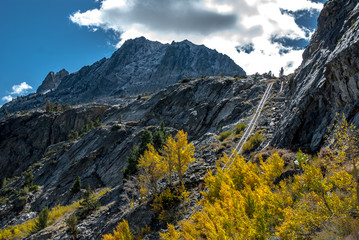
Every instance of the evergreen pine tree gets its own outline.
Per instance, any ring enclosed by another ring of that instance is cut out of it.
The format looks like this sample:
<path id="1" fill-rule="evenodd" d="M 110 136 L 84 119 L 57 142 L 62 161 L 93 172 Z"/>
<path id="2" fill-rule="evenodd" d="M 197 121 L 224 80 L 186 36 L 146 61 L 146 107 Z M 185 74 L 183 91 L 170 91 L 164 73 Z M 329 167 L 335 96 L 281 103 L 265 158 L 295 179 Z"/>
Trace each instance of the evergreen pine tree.
<path id="1" fill-rule="evenodd" d="M 25 181 L 24 179 L 23 187 L 31 187 L 33 184 L 33 179 L 34 181 L 32 170 L 28 172 L 26 172 L 24 173 Z"/>
<path id="2" fill-rule="evenodd" d="M 279 73 L 279 78 L 282 78 L 284 74 L 284 70 L 282 66 Z"/>
<path id="3" fill-rule="evenodd" d="M 147 146 L 149 144 L 153 145 L 153 137 L 151 132 L 147 129 L 146 129 L 142 135 L 140 139 L 139 154 L 142 155 L 145 151 L 146 150 L 148 149 Z"/>
<path id="4" fill-rule="evenodd" d="M 124 178 L 129 178 L 127 177 L 134 174 L 138 171 L 137 170 L 138 159 L 140 155 L 139 153 L 139 149 L 138 145 L 135 145 L 131 151 L 130 150 L 130 154 L 127 158 L 127 163 L 128 163 L 127 167 L 124 170 Z"/>
<path id="5" fill-rule="evenodd" d="M 157 151 L 160 151 L 163 147 L 169 135 L 163 121 L 162 121 L 159 129 L 155 131 L 154 135 L 153 136 L 153 145 Z"/>
<path id="6" fill-rule="evenodd" d="M 86 189 L 86 191 L 83 195 L 83 198 L 81 202 L 80 201 L 80 206 L 78 214 L 81 219 L 84 219 L 90 214 L 96 210 L 100 207 L 100 204 L 94 193 L 92 191 L 90 185 L 88 185 Z"/>
<path id="7" fill-rule="evenodd" d="M 48 225 L 49 214 L 49 210 L 48 207 L 45 207 L 40 213 L 38 217 L 35 221 L 35 224 L 33 229 L 32 232 L 37 232 L 47 227 Z"/>
<path id="8" fill-rule="evenodd" d="M 74 182 L 70 189 L 71 193 L 74 193 L 72 194 L 79 192 L 81 189 L 81 180 L 79 176 L 78 176 L 76 180 Z"/>
<path id="9" fill-rule="evenodd" d="M 78 230 L 77 225 L 76 227 L 78 221 L 76 215 L 72 215 L 66 220 L 66 224 L 68 228 L 66 231 L 67 234 L 72 236 L 73 240 L 76 240 L 77 238 Z"/>

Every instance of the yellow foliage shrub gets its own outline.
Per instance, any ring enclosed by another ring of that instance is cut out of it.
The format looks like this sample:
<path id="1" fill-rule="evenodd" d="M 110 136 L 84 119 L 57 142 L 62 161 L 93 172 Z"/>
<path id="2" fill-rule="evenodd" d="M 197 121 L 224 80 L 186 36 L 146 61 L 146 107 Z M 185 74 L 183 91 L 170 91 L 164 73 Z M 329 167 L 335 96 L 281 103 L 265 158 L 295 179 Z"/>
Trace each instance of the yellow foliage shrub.
<path id="1" fill-rule="evenodd" d="M 192 217 L 179 223 L 180 230 L 177 230 L 170 224 L 166 233 L 160 235 L 165 239 L 268 239 L 275 236 L 285 239 L 342 239 L 348 236 L 355 240 L 359 233 L 359 221 L 357 217 L 359 210 L 359 205 L 357 200 L 358 186 L 357 164 L 359 157 L 355 153 L 359 153 L 359 146 L 352 141 L 353 137 L 348 126 L 341 124 L 338 130 L 334 131 L 333 147 L 325 157 L 309 159 L 305 154 L 299 151 L 301 173 L 289 178 L 283 177 L 284 161 L 277 153 L 272 154 L 265 162 L 259 157 L 259 163 L 246 162 L 244 158 L 235 153 L 233 162 L 230 169 L 221 169 L 218 164 L 216 176 L 209 172 L 205 182 L 208 188 L 208 192 L 203 192 L 204 198 L 201 202 L 202 210 L 194 213 Z M 225 154 L 219 161 L 225 164 L 231 161 Z M 277 179 L 281 179 L 278 184 Z"/>
<path id="2" fill-rule="evenodd" d="M 132 240 L 133 238 L 133 236 L 129 228 L 128 222 L 125 220 L 124 220 L 118 224 L 116 228 L 113 232 L 113 234 L 107 234 L 102 236 L 102 240 Z"/>
<path id="3" fill-rule="evenodd" d="M 35 225 L 35 219 L 32 219 L 18 225 L 7 227 L 6 229 L 0 230 L 0 239 L 8 239 L 6 240 L 15 239 L 21 239 L 26 237 L 30 235 Z M 68 213 L 73 212 L 78 208 L 79 204 L 80 203 L 76 202 L 71 205 L 67 206 L 61 206 L 59 205 L 51 209 L 49 213 L 49 225 L 53 224 L 57 219 L 64 215 Z"/>

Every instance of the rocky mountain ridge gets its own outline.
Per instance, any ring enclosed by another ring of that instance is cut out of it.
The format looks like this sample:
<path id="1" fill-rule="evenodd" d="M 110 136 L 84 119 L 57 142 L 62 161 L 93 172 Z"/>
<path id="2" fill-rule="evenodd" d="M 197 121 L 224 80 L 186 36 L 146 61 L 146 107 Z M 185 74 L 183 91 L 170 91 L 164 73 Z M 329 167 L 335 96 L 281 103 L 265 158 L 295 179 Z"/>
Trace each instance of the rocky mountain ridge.
<path id="1" fill-rule="evenodd" d="M 64 77 L 68 76 L 70 74 L 64 69 L 61 70 L 55 74 L 54 72 L 50 72 L 46 77 L 42 83 L 38 88 L 36 92 L 36 93 L 41 94 L 45 94 L 56 89 L 59 85 Z"/>
<path id="2" fill-rule="evenodd" d="M 43 105 L 46 98 L 54 102 L 59 102 L 63 104 L 75 104 L 91 102 L 108 102 L 108 98 L 115 98 L 136 95 L 146 92 L 154 92 L 179 81 L 186 78 L 195 78 L 202 75 L 213 76 L 221 74 L 232 76 L 236 75 L 241 76 L 246 74 L 242 68 L 237 65 L 228 56 L 221 54 L 214 50 L 209 49 L 202 45 L 196 45 L 186 40 L 181 42 L 173 42 L 170 44 L 162 44 L 159 42 L 150 41 L 142 37 L 127 41 L 108 59 L 103 59 L 90 66 L 85 66 L 77 72 L 68 75 L 67 71 L 63 70 L 56 74 L 50 72 L 42 84 L 38 89 L 36 94 L 18 98 L 4 105 L 2 109 L 6 108 L 9 112 L 13 112 L 21 110 L 27 110 L 40 107 Z"/>
<path id="3" fill-rule="evenodd" d="M 303 54 L 303 61 L 300 67 L 296 71 L 288 86 L 287 98 L 290 100 L 284 113 L 280 129 L 276 134 L 273 144 L 282 148 L 291 148 L 295 149 L 299 147 L 308 151 L 317 151 L 323 144 L 328 131 L 327 127 L 333 123 L 336 113 L 344 113 L 348 120 L 358 127 L 359 123 L 358 101 L 359 97 L 359 8 L 358 1 L 354 0 L 327 1 L 318 19 L 318 25 L 310 43 Z"/>

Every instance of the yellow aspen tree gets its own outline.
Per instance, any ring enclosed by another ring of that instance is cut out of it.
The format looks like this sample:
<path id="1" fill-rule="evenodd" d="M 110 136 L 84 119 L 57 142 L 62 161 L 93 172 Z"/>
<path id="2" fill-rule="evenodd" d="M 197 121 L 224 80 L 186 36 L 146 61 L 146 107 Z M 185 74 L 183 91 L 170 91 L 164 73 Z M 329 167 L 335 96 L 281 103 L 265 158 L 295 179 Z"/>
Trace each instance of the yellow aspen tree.
<path id="1" fill-rule="evenodd" d="M 102 236 L 102 240 L 130 240 L 134 239 L 132 234 L 129 228 L 128 222 L 125 220 L 124 220 L 118 224 L 116 228 L 113 232 L 113 234 L 107 234 Z"/>
<path id="2" fill-rule="evenodd" d="M 175 137 L 176 138 L 169 137 L 164 148 L 164 152 L 168 173 L 170 179 L 170 183 L 172 183 L 172 177 L 171 179 L 172 171 L 175 170 L 179 177 L 181 183 L 183 183 L 183 175 L 187 169 L 189 163 L 195 161 L 195 158 L 193 157 L 195 148 L 193 144 L 188 142 L 187 138 L 187 134 L 182 130 L 180 130 Z"/>
<path id="3" fill-rule="evenodd" d="M 138 163 L 138 167 L 140 172 L 139 178 L 139 182 L 141 189 L 140 191 L 142 195 L 155 194 L 157 193 L 157 181 L 164 177 L 165 171 L 163 158 L 154 148 L 151 144 L 148 144 L 148 150 L 145 151 L 144 155 L 141 156 Z"/>
<path id="4" fill-rule="evenodd" d="M 282 173 L 283 160 L 276 154 L 271 156 L 266 163 L 260 166 L 251 162 L 247 162 L 235 152 L 233 162 L 230 168 L 222 169 L 218 165 L 216 176 L 209 172 L 209 176 L 204 180 L 209 190 L 210 191 L 203 193 L 205 198 L 201 201 L 202 210 L 195 213 L 191 218 L 180 223 L 181 231 L 175 231 L 172 226 L 165 239 L 202 239 L 267 239 L 274 235 L 275 225 L 282 221 L 282 210 L 289 201 L 285 198 L 280 198 L 278 193 L 272 183 L 273 179 Z M 225 163 L 231 160 L 225 155 L 219 160 Z"/>
<path id="5" fill-rule="evenodd" d="M 169 182 L 170 185 L 172 185 L 172 175 L 174 170 L 175 156 L 176 158 L 175 153 L 176 143 L 175 139 L 172 138 L 172 136 L 169 136 L 163 148 L 163 155 L 165 158 L 165 165 Z"/>
<path id="6" fill-rule="evenodd" d="M 181 234 L 175 230 L 175 228 L 172 224 L 168 224 L 168 231 L 165 233 L 159 233 L 162 239 L 163 238 L 165 240 L 175 240 L 180 239 Z"/>
<path id="7" fill-rule="evenodd" d="M 356 191 L 356 203 L 359 208 L 359 174 L 358 170 L 359 166 L 359 145 L 358 147 L 359 137 L 358 139 L 359 132 L 353 124 L 349 125 L 343 113 L 341 120 L 337 114 L 336 120 L 337 124 L 335 125 L 330 137 L 328 141 L 333 151 L 330 152 L 329 157 L 326 162 L 326 167 L 333 169 L 341 168 L 342 164 L 345 162 L 351 163 L 352 170 L 351 170 Z"/>

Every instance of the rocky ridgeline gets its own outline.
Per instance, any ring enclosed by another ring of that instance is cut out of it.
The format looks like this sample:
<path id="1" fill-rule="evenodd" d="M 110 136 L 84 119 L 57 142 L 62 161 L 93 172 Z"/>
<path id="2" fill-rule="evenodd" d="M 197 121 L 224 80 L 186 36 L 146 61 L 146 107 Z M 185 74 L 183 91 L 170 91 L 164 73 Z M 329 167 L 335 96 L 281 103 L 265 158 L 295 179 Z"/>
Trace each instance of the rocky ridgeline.
<path id="1" fill-rule="evenodd" d="M 290 100 L 283 115 L 281 123 L 280 130 L 276 133 L 273 144 L 279 147 L 291 148 L 295 149 L 299 147 L 308 151 L 315 151 L 322 146 L 327 129 L 333 122 L 336 113 L 344 113 L 348 120 L 358 126 L 359 122 L 358 102 L 359 96 L 359 8 L 358 1 L 354 0 L 333 0 L 325 3 L 324 8 L 319 16 L 317 29 L 312 38 L 311 42 L 303 54 L 303 61 L 288 84 L 289 89 L 287 96 Z"/>
<path id="2" fill-rule="evenodd" d="M 202 45 L 196 45 L 186 40 L 181 42 L 173 42 L 170 44 L 162 44 L 158 42 L 153 42 L 142 37 L 135 39 L 126 41 L 109 59 L 103 59 L 90 66 L 85 66 L 77 72 L 68 75 L 67 70 L 62 70 L 56 74 L 51 72 L 46 78 L 35 94 L 18 98 L 2 106 L 10 112 L 25 110 L 41 107 L 43 105 L 46 98 L 50 99 L 54 102 L 73 104 L 107 101 L 106 99 L 113 97 L 121 97 L 148 92 L 154 92 L 177 82 L 182 79 L 188 78 L 195 78 L 203 75 L 214 76 L 222 74 L 229 76 L 243 76 L 245 73 L 242 68 L 235 64 L 228 56 L 221 54 L 214 50 L 209 49 Z"/>
<path id="3" fill-rule="evenodd" d="M 28 193 L 25 200 L 14 197 L 4 206 L 0 207 L 1 227 L 21 222 L 22 220 L 35 217 L 39 211 L 46 206 L 53 207 L 59 204 L 68 205 L 81 198 L 81 193 L 73 194 L 69 190 L 78 175 L 84 186 L 90 185 L 94 189 L 110 188 L 110 191 L 101 197 L 101 210 L 94 215 L 87 218 L 78 225 L 80 239 L 99 239 L 102 234 L 112 231 L 121 218 L 126 217 L 134 229 L 150 226 L 154 239 L 158 238 L 157 231 L 167 227 L 161 225 L 149 203 L 140 205 L 137 192 L 134 196 L 136 208 L 129 208 L 129 198 L 125 197 L 129 190 L 123 184 L 122 173 L 126 164 L 126 159 L 133 145 L 139 142 L 140 137 L 145 129 L 154 131 L 163 120 L 173 134 L 182 128 L 189 133 L 189 139 L 196 145 L 196 161 L 191 165 L 184 178 L 185 185 L 191 192 L 191 202 L 188 206 L 189 211 L 180 217 L 187 217 L 195 207 L 196 199 L 200 198 L 201 185 L 208 170 L 215 169 L 217 158 L 225 151 L 229 152 L 239 139 L 230 138 L 224 143 L 217 139 L 218 134 L 224 131 L 234 131 L 235 125 L 240 122 L 248 123 L 258 104 L 269 80 L 261 76 L 250 76 L 246 78 L 220 77 L 189 79 L 166 88 L 152 95 L 142 97 L 132 102 L 113 106 L 103 106 L 81 105 L 60 113 L 48 113 L 39 110 L 21 114 L 14 114 L 0 121 L 0 126 L 8 131 L 0 131 L 10 137 L 6 138 L 2 134 L 0 152 L 2 167 L 7 177 L 20 176 L 6 187 L 20 189 L 26 178 L 21 173 L 31 166 L 35 185 L 40 185 L 37 193 Z M 269 121 L 261 121 L 260 129 L 274 127 L 271 120 L 275 117 L 267 117 L 281 111 L 272 108 L 281 106 L 275 97 L 281 87 L 278 80 L 273 90 L 273 94 L 262 113 Z M 28 239 L 62 239 L 67 237 L 64 227 L 56 230 L 44 230 Z M 80 131 L 91 120 L 100 119 L 102 124 L 86 131 L 81 137 L 72 140 L 67 137 L 71 130 Z M 13 148 L 18 143 L 18 151 L 22 156 L 13 156 Z M 16 157 L 17 161 L 5 161 Z M 165 181 L 159 185 L 165 188 Z"/>
<path id="4" fill-rule="evenodd" d="M 54 72 L 50 72 L 46 77 L 42 83 L 38 88 L 36 92 L 36 93 L 41 94 L 45 94 L 56 89 L 64 78 L 70 74 L 64 69 L 63 69 L 55 74 Z"/>

